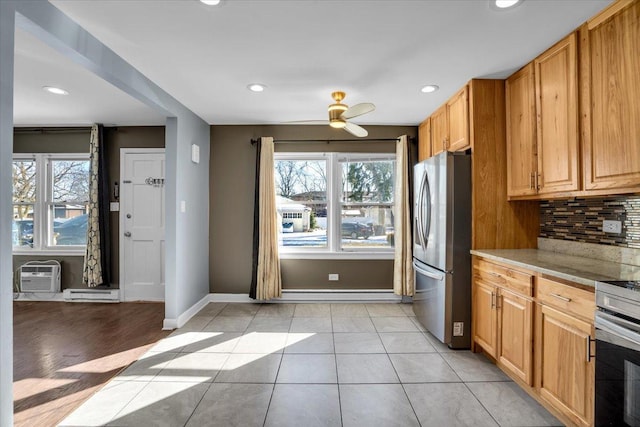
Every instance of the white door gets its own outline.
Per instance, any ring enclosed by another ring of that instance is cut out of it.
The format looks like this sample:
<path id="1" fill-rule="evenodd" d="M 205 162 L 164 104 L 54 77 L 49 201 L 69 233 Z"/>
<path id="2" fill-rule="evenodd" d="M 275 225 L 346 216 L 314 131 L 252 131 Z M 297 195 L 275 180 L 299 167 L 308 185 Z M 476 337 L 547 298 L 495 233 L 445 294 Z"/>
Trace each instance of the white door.
<path id="1" fill-rule="evenodd" d="M 120 256 L 120 285 L 123 301 L 164 301 L 165 291 L 165 198 L 164 193 L 165 159 L 164 150 L 142 150 L 122 149 L 121 156 Z"/>

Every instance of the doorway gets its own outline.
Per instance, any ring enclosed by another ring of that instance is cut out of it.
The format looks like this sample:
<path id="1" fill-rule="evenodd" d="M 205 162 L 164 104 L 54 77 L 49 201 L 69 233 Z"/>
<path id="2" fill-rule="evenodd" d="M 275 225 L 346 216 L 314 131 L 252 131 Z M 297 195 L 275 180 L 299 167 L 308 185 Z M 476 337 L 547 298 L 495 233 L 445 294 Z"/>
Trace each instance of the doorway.
<path id="1" fill-rule="evenodd" d="M 120 234 L 119 238 L 120 256 L 119 255 L 121 301 L 164 301 L 165 295 L 165 193 L 164 189 L 165 169 L 165 149 L 142 149 L 122 148 L 120 154 Z"/>

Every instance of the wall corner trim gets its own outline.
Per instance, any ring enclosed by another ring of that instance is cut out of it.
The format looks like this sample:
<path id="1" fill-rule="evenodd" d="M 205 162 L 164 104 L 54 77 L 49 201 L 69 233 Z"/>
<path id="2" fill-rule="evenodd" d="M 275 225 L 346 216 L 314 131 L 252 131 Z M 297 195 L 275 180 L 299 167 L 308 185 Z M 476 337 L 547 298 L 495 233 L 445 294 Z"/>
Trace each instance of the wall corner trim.
<path id="1" fill-rule="evenodd" d="M 210 294 L 207 294 L 187 310 L 181 314 L 176 318 L 165 318 L 163 322 L 163 330 L 171 330 L 179 328 L 183 326 L 203 308 L 210 302 Z"/>

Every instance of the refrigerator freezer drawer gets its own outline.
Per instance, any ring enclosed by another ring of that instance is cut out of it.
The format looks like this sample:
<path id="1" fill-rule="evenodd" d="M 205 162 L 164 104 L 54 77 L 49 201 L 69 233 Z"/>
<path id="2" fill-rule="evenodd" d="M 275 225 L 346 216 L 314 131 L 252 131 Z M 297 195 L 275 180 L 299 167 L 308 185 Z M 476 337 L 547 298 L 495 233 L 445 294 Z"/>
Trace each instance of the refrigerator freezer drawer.
<path id="1" fill-rule="evenodd" d="M 425 328 L 440 341 L 446 344 L 451 343 L 451 312 L 446 308 L 451 306 L 450 302 L 451 294 L 450 290 L 451 282 L 451 275 L 435 269 L 424 264 L 414 260 L 415 278 L 415 291 L 413 299 L 413 309 L 418 319 Z"/>

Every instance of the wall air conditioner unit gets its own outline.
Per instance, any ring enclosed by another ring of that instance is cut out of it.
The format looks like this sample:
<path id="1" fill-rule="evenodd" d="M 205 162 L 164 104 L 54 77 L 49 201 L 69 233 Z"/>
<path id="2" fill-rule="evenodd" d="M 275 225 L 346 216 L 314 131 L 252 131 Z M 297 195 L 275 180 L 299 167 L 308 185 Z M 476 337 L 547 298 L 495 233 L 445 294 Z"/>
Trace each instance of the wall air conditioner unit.
<path id="1" fill-rule="evenodd" d="M 22 265 L 20 268 L 20 292 L 44 292 L 55 293 L 60 292 L 60 270 L 58 265 Z"/>

